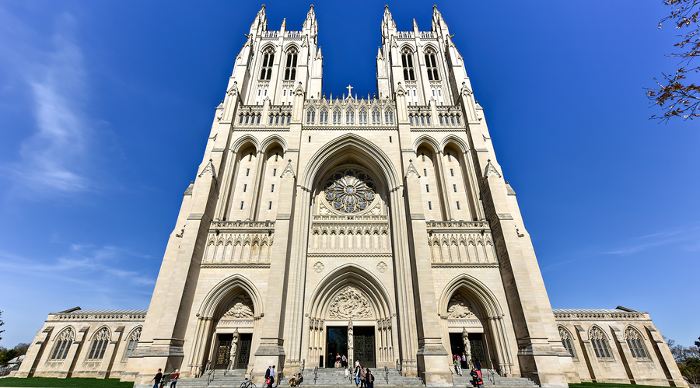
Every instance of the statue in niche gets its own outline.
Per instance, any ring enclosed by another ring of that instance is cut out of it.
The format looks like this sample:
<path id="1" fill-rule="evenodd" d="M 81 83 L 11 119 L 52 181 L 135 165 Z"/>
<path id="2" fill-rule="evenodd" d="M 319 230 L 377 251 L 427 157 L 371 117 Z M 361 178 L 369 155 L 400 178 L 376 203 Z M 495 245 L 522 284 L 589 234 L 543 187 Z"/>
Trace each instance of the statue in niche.
<path id="1" fill-rule="evenodd" d="M 455 295 L 450 301 L 448 306 L 447 313 L 449 319 L 473 319 L 477 317 L 472 311 L 472 306 L 465 298 L 460 295 Z"/>
<path id="2" fill-rule="evenodd" d="M 464 347 L 464 356 L 467 363 L 468 368 L 471 368 L 472 364 L 471 359 L 471 345 L 468 336 L 468 332 L 466 328 L 467 327 L 463 328 L 462 336 Z"/>
<path id="3" fill-rule="evenodd" d="M 239 333 L 237 328 L 236 328 L 233 334 L 230 351 L 229 369 L 234 369 L 236 360 L 238 342 L 239 340 Z"/>

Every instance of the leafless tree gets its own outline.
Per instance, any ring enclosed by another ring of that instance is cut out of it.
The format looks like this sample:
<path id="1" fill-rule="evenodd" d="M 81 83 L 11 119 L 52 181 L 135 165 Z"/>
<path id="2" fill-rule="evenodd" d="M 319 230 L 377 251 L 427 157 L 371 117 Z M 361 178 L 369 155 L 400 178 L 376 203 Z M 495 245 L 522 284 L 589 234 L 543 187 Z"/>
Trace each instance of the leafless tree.
<path id="1" fill-rule="evenodd" d="M 647 89 L 647 95 L 659 108 L 661 112 L 651 117 L 667 122 L 673 118 L 681 118 L 685 120 L 690 120 L 700 117 L 700 86 L 696 83 L 700 74 L 700 67 L 696 61 L 697 57 L 700 56 L 700 25 L 697 21 L 700 17 L 700 0 L 663 0 L 664 4 L 671 8 L 671 12 L 659 22 L 659 29 L 668 24 L 673 25 L 679 32 L 678 36 L 679 40 L 673 46 L 677 49 L 670 55 L 679 60 L 677 69 L 672 74 L 662 73 L 661 78 L 654 78 L 657 84 L 655 88 Z"/>

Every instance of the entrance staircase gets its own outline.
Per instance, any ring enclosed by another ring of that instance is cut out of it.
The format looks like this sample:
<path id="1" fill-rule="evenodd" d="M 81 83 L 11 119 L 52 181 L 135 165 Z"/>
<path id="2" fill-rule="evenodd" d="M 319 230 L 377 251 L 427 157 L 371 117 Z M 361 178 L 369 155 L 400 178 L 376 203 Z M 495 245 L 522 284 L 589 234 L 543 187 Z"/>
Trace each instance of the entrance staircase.
<path id="1" fill-rule="evenodd" d="M 235 369 L 230 371 L 218 370 L 211 370 L 207 372 L 199 378 L 183 378 L 178 381 L 177 386 L 179 388 L 238 388 L 245 379 L 246 375 L 246 369 Z"/>
<path id="2" fill-rule="evenodd" d="M 318 387 L 336 387 L 340 386 L 351 387 L 355 386 L 354 381 L 350 378 L 345 378 L 345 373 L 343 369 L 329 368 L 319 368 L 307 372 L 304 377 L 305 379 L 303 385 Z M 370 368 L 375 378 L 374 386 L 389 387 L 418 387 L 423 385 L 419 378 L 402 376 L 399 372 L 392 368 Z M 350 377 L 353 377 L 351 372 Z"/>
<path id="3" fill-rule="evenodd" d="M 503 377 L 498 375 L 495 371 L 488 369 L 482 369 L 484 388 L 532 388 L 539 387 L 530 379 L 519 377 Z M 464 370 L 462 377 L 453 373 L 453 385 L 456 387 L 472 387 L 471 381 L 471 377 L 468 370 Z"/>

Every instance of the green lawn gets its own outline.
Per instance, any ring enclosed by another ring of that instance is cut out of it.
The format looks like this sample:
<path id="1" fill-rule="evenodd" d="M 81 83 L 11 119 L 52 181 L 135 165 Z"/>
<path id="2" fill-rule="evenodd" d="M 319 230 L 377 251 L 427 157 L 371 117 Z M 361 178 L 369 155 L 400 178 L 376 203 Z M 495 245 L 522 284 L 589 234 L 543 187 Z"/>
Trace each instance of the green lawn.
<path id="1" fill-rule="evenodd" d="M 644 385 L 623 384 L 611 383 L 582 383 L 578 384 L 569 384 L 569 387 L 574 388 L 667 388 L 669 387 L 664 387 Z"/>
<path id="2" fill-rule="evenodd" d="M 88 388 L 129 388 L 133 387 L 133 383 L 127 382 L 121 382 L 117 379 L 103 379 L 81 378 L 48 378 L 35 377 L 31 378 L 0 378 L 0 387 L 51 387 L 80 388 L 84 387 Z"/>

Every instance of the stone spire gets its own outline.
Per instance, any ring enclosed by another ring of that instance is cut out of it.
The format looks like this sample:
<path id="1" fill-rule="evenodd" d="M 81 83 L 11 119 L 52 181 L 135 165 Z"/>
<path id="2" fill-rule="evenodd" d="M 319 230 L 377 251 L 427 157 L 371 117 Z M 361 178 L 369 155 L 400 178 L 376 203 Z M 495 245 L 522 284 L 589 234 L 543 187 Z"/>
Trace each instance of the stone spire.
<path id="1" fill-rule="evenodd" d="M 265 9 L 265 5 L 263 4 L 257 14 L 254 20 L 251 25 L 250 30 L 250 34 L 259 34 L 263 31 L 267 30 L 267 21 Z"/>
<path id="2" fill-rule="evenodd" d="M 437 5 L 433 5 L 432 26 L 432 30 L 437 32 L 442 35 L 445 36 L 449 35 L 449 30 L 447 25 L 440 11 L 438 10 Z"/>
<path id="3" fill-rule="evenodd" d="M 316 35 L 317 31 L 317 22 L 315 13 L 314 6 L 315 5 L 311 4 L 305 20 L 302 27 L 304 31 L 308 31 L 311 35 Z"/>
<path id="4" fill-rule="evenodd" d="M 388 5 L 385 5 L 381 28 L 382 28 L 382 32 L 383 36 L 389 36 L 396 32 L 397 28 L 396 29 L 396 24 L 392 16 Z"/>

